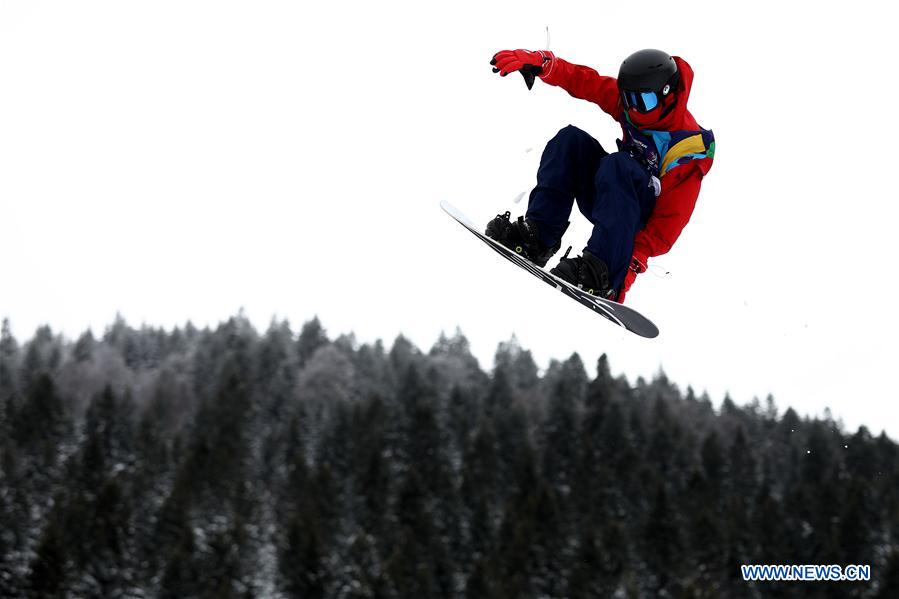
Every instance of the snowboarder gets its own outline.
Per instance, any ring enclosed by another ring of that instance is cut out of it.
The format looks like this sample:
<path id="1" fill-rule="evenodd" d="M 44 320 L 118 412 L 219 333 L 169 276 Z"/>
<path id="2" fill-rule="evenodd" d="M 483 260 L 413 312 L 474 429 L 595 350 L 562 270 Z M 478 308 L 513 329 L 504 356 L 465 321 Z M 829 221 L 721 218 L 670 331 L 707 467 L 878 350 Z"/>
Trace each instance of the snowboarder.
<path id="1" fill-rule="evenodd" d="M 713 162 L 715 147 L 712 131 L 701 128 L 686 108 L 694 73 L 686 61 L 658 50 L 646 49 L 630 55 L 621 65 L 617 78 L 600 75 L 596 70 L 562 60 L 549 51 L 506 50 L 496 53 L 490 63 L 502 77 L 519 70 L 530 90 L 536 77 L 567 91 L 571 96 L 593 102 L 622 125 L 623 139 L 617 140 L 618 152 L 608 153 L 597 140 L 581 129 L 568 125 L 549 141 L 543 153 L 526 214 L 512 222 L 507 211 L 487 224 L 485 234 L 542 267 L 559 249 L 575 200 L 581 213 L 593 224 L 593 231 L 580 257 L 568 258 L 568 251 L 551 273 L 596 295 L 621 302 L 638 274 L 646 271 L 648 259 L 668 252 L 691 217 L 703 178 Z"/>

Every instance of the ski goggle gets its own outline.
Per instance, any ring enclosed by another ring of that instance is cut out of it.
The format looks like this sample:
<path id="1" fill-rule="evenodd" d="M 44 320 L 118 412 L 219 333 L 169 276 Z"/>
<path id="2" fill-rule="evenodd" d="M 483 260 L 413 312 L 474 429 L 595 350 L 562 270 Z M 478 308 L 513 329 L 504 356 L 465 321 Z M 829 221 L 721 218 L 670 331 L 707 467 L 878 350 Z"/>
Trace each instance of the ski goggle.
<path id="1" fill-rule="evenodd" d="M 625 109 L 636 108 L 636 110 L 643 113 L 651 111 L 659 105 L 660 101 L 660 94 L 656 92 L 638 92 L 622 90 L 622 97 Z"/>

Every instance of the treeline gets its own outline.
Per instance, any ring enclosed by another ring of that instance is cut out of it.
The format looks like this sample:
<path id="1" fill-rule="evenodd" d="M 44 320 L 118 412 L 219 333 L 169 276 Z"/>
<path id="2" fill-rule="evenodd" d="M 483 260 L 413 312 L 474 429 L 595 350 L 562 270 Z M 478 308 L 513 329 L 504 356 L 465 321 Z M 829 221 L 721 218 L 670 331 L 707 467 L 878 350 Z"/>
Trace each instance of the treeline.
<path id="1" fill-rule="evenodd" d="M 884 434 L 845 431 L 830 419 L 803 419 L 790 409 L 780 413 L 772 398 L 740 407 L 726 397 L 718 410 L 706 396 L 680 390 L 660 374 L 651 382 L 613 377 L 604 354 L 592 379 L 578 354 L 539 371 L 530 353 L 513 341 L 499 344 L 491 371 L 482 370 L 461 333 L 442 338 L 426 353 L 401 336 L 390 345 L 357 343 L 350 335 L 330 340 L 317 319 L 295 332 L 282 321 L 260 334 L 240 315 L 214 329 L 130 327 L 119 318 L 99 339 L 88 332 L 71 343 L 44 326 L 23 344 L 14 339 L 5 321 L 0 339 L 0 597 L 283 597 L 312 598 L 741 597 L 899 597 L 899 447 Z M 745 583 L 738 565 L 749 564 L 871 564 L 872 581 L 864 583 Z"/>

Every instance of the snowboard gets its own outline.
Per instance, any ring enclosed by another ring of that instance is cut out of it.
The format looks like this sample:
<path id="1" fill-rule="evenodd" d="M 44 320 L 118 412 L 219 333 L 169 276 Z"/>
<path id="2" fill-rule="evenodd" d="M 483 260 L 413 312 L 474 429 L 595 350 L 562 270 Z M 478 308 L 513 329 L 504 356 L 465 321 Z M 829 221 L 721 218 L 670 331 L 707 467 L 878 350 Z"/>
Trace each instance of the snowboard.
<path id="1" fill-rule="evenodd" d="M 650 338 L 656 337 L 659 331 L 655 324 L 635 310 L 622 304 L 593 295 L 559 278 L 509 249 L 484 234 L 468 220 L 466 216 L 448 202 L 440 201 L 441 208 L 455 220 L 499 254 L 526 271 L 612 322 L 641 337 Z"/>

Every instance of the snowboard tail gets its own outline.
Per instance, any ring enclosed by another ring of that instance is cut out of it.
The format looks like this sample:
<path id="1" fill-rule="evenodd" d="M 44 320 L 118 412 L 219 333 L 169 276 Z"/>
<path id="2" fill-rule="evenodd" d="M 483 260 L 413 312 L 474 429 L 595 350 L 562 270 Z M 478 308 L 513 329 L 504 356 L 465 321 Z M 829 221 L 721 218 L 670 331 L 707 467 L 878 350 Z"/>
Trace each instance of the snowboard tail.
<path id="1" fill-rule="evenodd" d="M 468 220 L 466 216 L 446 201 L 441 201 L 440 205 L 442 209 L 460 224 L 484 242 L 497 253 L 518 266 L 610 321 L 641 337 L 652 338 L 658 336 L 659 331 L 655 324 L 635 310 L 616 302 L 592 295 L 555 276 L 484 234 Z"/>

